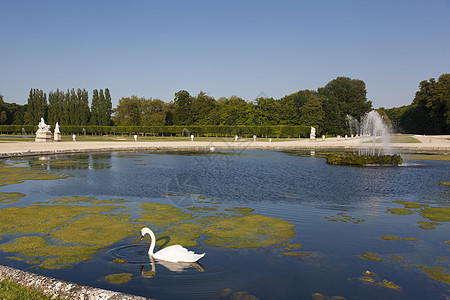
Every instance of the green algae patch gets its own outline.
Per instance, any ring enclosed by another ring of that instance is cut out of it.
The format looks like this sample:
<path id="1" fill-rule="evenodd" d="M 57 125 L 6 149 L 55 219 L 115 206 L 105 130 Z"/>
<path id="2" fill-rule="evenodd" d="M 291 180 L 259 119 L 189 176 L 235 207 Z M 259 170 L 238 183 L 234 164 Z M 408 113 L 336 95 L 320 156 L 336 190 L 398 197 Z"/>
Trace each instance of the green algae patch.
<path id="1" fill-rule="evenodd" d="M 126 203 L 130 202 L 130 201 L 122 199 L 110 199 L 108 200 L 97 200 L 91 201 L 91 203 L 96 205 L 103 204 L 117 204 Z"/>
<path id="2" fill-rule="evenodd" d="M 228 208 L 224 210 L 226 211 L 233 212 L 241 214 L 248 214 L 254 211 L 254 209 L 246 207 L 235 207 L 231 208 Z"/>
<path id="3" fill-rule="evenodd" d="M 347 215 L 343 213 L 339 213 L 335 216 L 328 216 L 324 217 L 327 221 L 336 222 L 345 222 L 343 223 L 350 222 L 356 224 L 361 223 L 359 222 L 364 222 L 365 220 L 361 218 L 357 218 Z"/>
<path id="4" fill-rule="evenodd" d="M 374 283 L 375 281 L 375 279 L 371 277 L 367 276 L 362 276 L 358 278 L 360 279 L 360 280 L 365 282 Z"/>
<path id="5" fill-rule="evenodd" d="M 392 208 L 394 209 L 390 209 L 386 210 L 386 213 L 390 213 L 396 215 L 405 215 L 414 214 L 415 212 L 414 210 L 406 208 Z"/>
<path id="6" fill-rule="evenodd" d="M 0 224 L 0 233 L 3 234 L 28 233 L 47 233 L 64 225 L 68 221 L 83 214 L 95 214 L 110 211 L 119 207 L 112 206 L 96 207 L 60 205 L 33 205 L 26 207 L 11 207 L 0 209 L 0 215 L 2 215 L 2 221 Z"/>
<path id="7" fill-rule="evenodd" d="M 443 270 L 442 268 L 436 267 L 432 268 L 428 268 L 424 266 L 417 266 L 420 270 L 424 271 L 431 279 L 449 284 L 450 284 L 450 274 L 445 272 L 444 273 L 445 269 Z"/>
<path id="8" fill-rule="evenodd" d="M 294 225 L 284 220 L 276 218 L 272 218 L 261 215 L 252 215 L 250 214 L 237 217 L 231 217 L 220 219 L 206 228 L 203 233 L 211 237 L 204 242 L 209 245 L 228 248 L 240 248 L 265 247 L 274 245 L 295 237 Z"/>
<path id="9" fill-rule="evenodd" d="M 450 222 L 450 207 L 428 207 L 424 208 L 419 212 L 422 216 L 423 217 L 429 219 L 430 221 L 443 222 Z"/>
<path id="10" fill-rule="evenodd" d="M 130 219 L 123 215 L 105 214 L 98 215 L 89 215 L 77 219 L 58 230 L 49 233 L 54 237 L 65 243 L 94 245 L 105 246 L 111 245 L 128 237 L 135 236 L 139 229 L 138 225 L 129 223 Z"/>
<path id="11" fill-rule="evenodd" d="M 417 221 L 418 224 L 421 224 L 418 227 L 425 230 L 432 230 L 437 228 L 435 227 L 442 224 L 437 222 L 423 221 Z"/>
<path id="12" fill-rule="evenodd" d="M 389 259 L 391 261 L 402 261 L 403 259 L 402 257 L 395 255 L 391 255 Z"/>
<path id="13" fill-rule="evenodd" d="M 9 252 L 20 253 L 26 256 L 33 257 L 41 257 L 42 263 L 38 266 L 48 269 L 58 269 L 70 267 L 72 264 L 91 259 L 91 255 L 95 254 L 100 248 L 86 245 L 65 246 L 57 245 L 50 245 L 44 237 L 38 236 L 28 236 L 24 237 L 18 238 L 12 242 L 0 245 L 0 249 Z"/>
<path id="14" fill-rule="evenodd" d="M 39 202 L 39 204 L 46 203 L 51 203 L 70 204 L 76 202 L 90 202 L 95 199 L 97 199 L 95 197 L 91 197 L 75 196 L 70 196 L 62 198 L 51 199 L 45 202 Z"/>
<path id="15" fill-rule="evenodd" d="M 6 165 L 0 165 L 0 186 L 12 184 L 17 184 L 27 180 L 52 180 L 66 178 L 71 176 L 69 175 L 65 175 L 50 173 L 45 170 L 35 169 L 28 167 L 21 167 Z"/>
<path id="16" fill-rule="evenodd" d="M 126 283 L 131 280 L 132 274 L 130 273 L 117 273 L 119 274 L 114 274 L 106 276 L 104 278 L 108 283 L 118 285 Z"/>
<path id="17" fill-rule="evenodd" d="M 115 263 L 124 264 L 126 263 L 126 260 L 117 258 L 116 260 L 115 258 L 113 262 Z"/>
<path id="18" fill-rule="evenodd" d="M 380 239 L 387 240 L 404 241 L 416 241 L 419 239 L 415 238 L 401 238 L 397 236 L 391 235 L 386 235 L 381 237 L 380 238 Z"/>
<path id="19" fill-rule="evenodd" d="M 2 192 L 4 193 L 0 193 L 0 203 L 9 203 L 16 202 L 20 200 L 26 196 L 26 195 L 22 193 L 12 192 Z"/>
<path id="20" fill-rule="evenodd" d="M 165 231 L 158 235 L 162 237 L 166 236 L 170 238 L 164 246 L 168 246 L 178 244 L 182 245 L 186 247 L 192 247 L 198 245 L 196 239 L 200 238 L 203 228 L 201 224 L 193 223 L 185 223 L 178 226 L 172 226 Z M 158 241 L 157 244 L 162 244 L 162 242 L 166 242 L 162 238 L 161 241 Z"/>
<path id="21" fill-rule="evenodd" d="M 154 203 L 144 203 L 140 205 L 143 212 L 141 218 L 136 221 L 143 223 L 151 223 L 158 226 L 164 226 L 173 225 L 184 221 L 193 219 L 194 216 L 192 214 L 183 212 L 181 209 L 170 205 Z"/>
<path id="22" fill-rule="evenodd" d="M 4 258 L 20 261 L 25 261 L 25 258 L 19 257 L 14 257 L 16 256 L 12 257 L 6 257 Z"/>
<path id="23" fill-rule="evenodd" d="M 376 254 L 378 253 L 366 252 L 365 254 L 355 255 L 361 259 L 365 259 L 375 261 L 383 261 L 385 260 L 381 258 Z"/>
<path id="24" fill-rule="evenodd" d="M 446 186 L 450 186 L 450 181 L 439 181 L 438 184 Z"/>
<path id="25" fill-rule="evenodd" d="M 27 207 L 12 207 L 1 209 L 0 212 L 5 221 L 0 224 L 0 232 L 4 234 L 19 233 L 33 233 L 37 232 L 46 233 L 55 228 L 61 227 L 66 222 L 71 219 L 80 215 L 104 212 L 113 209 L 110 207 L 106 208 L 98 208 L 79 206 L 56 205 L 55 206 L 32 205 Z"/>
<path id="26" fill-rule="evenodd" d="M 392 282 L 388 281 L 385 278 L 383 281 L 378 283 L 379 286 L 386 288 L 397 290 L 401 288 L 401 287 L 397 285 Z"/>
<path id="27" fill-rule="evenodd" d="M 296 251 L 292 252 L 288 252 L 282 253 L 282 255 L 294 257 L 307 257 L 311 255 L 312 254 L 311 252 L 299 251 Z"/>
<path id="28" fill-rule="evenodd" d="M 217 211 L 217 208 L 212 207 L 196 206 L 191 206 L 193 207 L 188 207 L 187 210 L 194 212 L 206 212 Z"/>
<path id="29" fill-rule="evenodd" d="M 403 205 L 404 205 L 405 208 L 409 208 L 414 209 L 428 207 L 428 205 L 422 204 L 407 201 L 403 201 L 400 200 L 396 201 L 392 201 L 393 203 L 397 203 Z"/>

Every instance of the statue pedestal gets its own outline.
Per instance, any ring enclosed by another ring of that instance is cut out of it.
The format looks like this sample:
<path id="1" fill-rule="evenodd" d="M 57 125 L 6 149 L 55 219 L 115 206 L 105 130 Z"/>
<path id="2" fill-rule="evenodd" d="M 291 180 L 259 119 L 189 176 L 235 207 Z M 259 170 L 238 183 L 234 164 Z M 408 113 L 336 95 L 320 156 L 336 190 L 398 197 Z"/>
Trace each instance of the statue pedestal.
<path id="1" fill-rule="evenodd" d="M 61 142 L 62 138 L 61 140 L 61 133 L 54 133 L 54 142 Z"/>
<path id="2" fill-rule="evenodd" d="M 310 142 L 315 142 L 316 137 L 314 136 L 316 135 L 311 133 L 310 136 Z"/>
<path id="3" fill-rule="evenodd" d="M 36 136 L 35 141 L 38 142 L 51 142 L 52 140 L 52 133 L 49 131 L 45 132 L 36 132 Z"/>

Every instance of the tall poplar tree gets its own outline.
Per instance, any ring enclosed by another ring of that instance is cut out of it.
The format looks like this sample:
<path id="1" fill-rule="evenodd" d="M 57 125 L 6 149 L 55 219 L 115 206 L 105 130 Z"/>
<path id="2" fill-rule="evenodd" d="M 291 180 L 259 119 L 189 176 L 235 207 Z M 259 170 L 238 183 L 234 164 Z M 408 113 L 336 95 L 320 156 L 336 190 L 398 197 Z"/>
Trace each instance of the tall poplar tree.
<path id="1" fill-rule="evenodd" d="M 28 105 L 27 110 L 27 121 L 26 119 L 27 124 L 37 124 L 40 122 L 40 118 L 47 118 L 47 98 L 45 93 L 41 90 L 35 89 L 31 89 L 29 95 L 27 102 Z"/>

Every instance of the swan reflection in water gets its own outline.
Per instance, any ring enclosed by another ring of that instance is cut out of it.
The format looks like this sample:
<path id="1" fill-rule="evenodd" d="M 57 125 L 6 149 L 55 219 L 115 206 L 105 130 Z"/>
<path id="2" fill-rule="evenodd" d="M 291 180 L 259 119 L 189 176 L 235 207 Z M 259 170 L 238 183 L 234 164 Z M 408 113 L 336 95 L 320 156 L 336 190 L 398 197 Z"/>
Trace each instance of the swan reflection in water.
<path id="1" fill-rule="evenodd" d="M 169 270 L 173 272 L 182 272 L 192 267 L 193 268 L 200 272 L 204 272 L 205 270 L 203 266 L 200 263 L 196 262 L 170 262 L 161 260 L 157 260 L 158 264 L 159 264 L 165 267 Z M 151 271 L 145 271 L 145 267 L 141 265 L 141 274 L 143 278 L 153 278 L 156 274 L 156 270 L 155 259 L 149 255 L 151 267 Z"/>

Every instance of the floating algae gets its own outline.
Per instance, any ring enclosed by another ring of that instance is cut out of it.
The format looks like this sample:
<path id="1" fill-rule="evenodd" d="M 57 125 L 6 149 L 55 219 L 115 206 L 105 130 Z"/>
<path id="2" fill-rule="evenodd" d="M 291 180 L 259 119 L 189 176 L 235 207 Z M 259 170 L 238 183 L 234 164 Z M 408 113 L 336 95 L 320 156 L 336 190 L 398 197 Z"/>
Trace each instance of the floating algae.
<path id="1" fill-rule="evenodd" d="M 254 209 L 246 207 L 234 207 L 232 208 L 228 208 L 224 210 L 226 211 L 233 212 L 243 214 L 248 214 L 254 211 Z"/>
<path id="2" fill-rule="evenodd" d="M 313 293 L 312 295 L 313 299 L 318 300 L 346 300 L 346 298 L 341 296 L 327 296 L 320 293 Z"/>
<path id="3" fill-rule="evenodd" d="M 91 201 L 91 203 L 96 205 L 103 204 L 118 204 L 130 202 L 130 201 L 122 199 L 111 199 L 107 200 L 99 200 Z"/>
<path id="4" fill-rule="evenodd" d="M 423 221 L 417 221 L 418 224 L 421 224 L 418 227 L 425 230 L 432 230 L 437 228 L 435 226 L 441 225 L 442 224 L 437 222 Z"/>
<path id="5" fill-rule="evenodd" d="M 193 207 L 188 207 L 187 210 L 194 212 L 205 212 L 216 211 L 217 209 L 218 208 L 209 207 L 191 206 Z"/>
<path id="6" fill-rule="evenodd" d="M 126 262 L 126 260 L 118 258 L 117 258 L 112 262 L 116 263 L 125 264 Z"/>
<path id="7" fill-rule="evenodd" d="M 186 223 L 176 226 L 172 226 L 160 234 L 158 235 L 161 237 L 167 236 L 171 238 L 166 245 L 167 246 L 171 245 L 178 244 L 182 245 L 186 247 L 192 247 L 198 245 L 196 239 L 200 238 L 202 231 L 202 225 L 195 223 Z"/>
<path id="8" fill-rule="evenodd" d="M 432 268 L 428 268 L 424 266 L 416 266 L 423 271 L 432 279 L 449 284 L 450 284 L 450 274 L 445 272 L 444 273 L 445 269 L 444 268 L 436 267 Z"/>
<path id="9" fill-rule="evenodd" d="M 123 215 L 103 214 L 98 215 L 89 215 L 79 218 L 58 230 L 49 233 L 54 237 L 65 243 L 97 245 L 102 246 L 108 246 L 120 241 L 128 237 L 135 236 L 140 227 L 136 224 L 129 224 L 130 219 Z"/>
<path id="10" fill-rule="evenodd" d="M 49 203 L 56 203 L 65 204 L 77 202 L 90 202 L 96 199 L 95 197 L 91 197 L 75 196 L 69 196 L 67 197 L 61 198 L 51 199 L 45 202 L 37 202 L 38 204 Z"/>
<path id="11" fill-rule="evenodd" d="M 428 219 L 432 221 L 441 222 L 450 222 L 450 207 L 427 207 L 419 211 L 422 216 L 423 217 Z"/>
<path id="12" fill-rule="evenodd" d="M 450 186 L 450 181 L 439 181 L 438 184 L 446 186 Z"/>
<path id="13" fill-rule="evenodd" d="M 356 224 L 366 221 L 364 219 L 352 217 L 353 216 L 346 215 L 343 213 L 339 213 L 335 216 L 328 216 L 324 217 L 326 220 L 334 222 L 350 222 Z"/>
<path id="14" fill-rule="evenodd" d="M 41 170 L 33 169 L 29 167 L 21 167 L 13 166 L 5 164 L 0 164 L 0 186 L 11 184 L 17 184 L 22 182 L 26 180 L 51 180 L 65 178 L 70 177 L 70 175 L 65 175 L 50 173 L 45 170 Z"/>
<path id="15" fill-rule="evenodd" d="M 366 276 L 363 276 L 359 277 L 360 280 L 365 282 L 369 282 L 371 283 L 375 282 L 375 279 L 371 277 Z"/>
<path id="16" fill-rule="evenodd" d="M 91 255 L 95 254 L 101 247 L 97 247 L 89 245 L 80 245 L 70 246 L 52 245 L 48 244 L 46 238 L 39 236 L 24 236 L 16 239 L 12 242 L 0 245 L 0 249 L 9 252 L 19 252 L 26 256 L 39 257 L 43 260 L 40 266 L 49 269 L 59 269 L 71 266 L 72 264 L 91 259 Z"/>
<path id="17" fill-rule="evenodd" d="M 401 288 L 401 287 L 397 285 L 392 282 L 388 281 L 385 278 L 382 282 L 378 283 L 379 286 L 391 289 L 393 289 L 397 290 Z"/>
<path id="18" fill-rule="evenodd" d="M 366 252 L 365 254 L 355 255 L 356 256 L 360 258 L 360 259 L 364 259 L 376 261 L 383 261 L 385 260 L 381 258 L 376 254 L 378 253 Z"/>
<path id="19" fill-rule="evenodd" d="M 289 240 L 295 236 L 294 225 L 284 220 L 260 215 L 254 215 L 250 214 L 237 217 L 231 217 L 220 219 L 205 228 L 203 233 L 211 237 L 204 242 L 209 245 L 230 248 L 262 247 L 271 246 Z"/>
<path id="20" fill-rule="evenodd" d="M 404 241 L 417 241 L 417 238 L 401 238 L 397 236 L 391 235 L 387 235 L 380 237 L 380 239 L 387 240 Z"/>
<path id="21" fill-rule="evenodd" d="M 183 221 L 190 220 L 194 217 L 192 214 L 183 212 L 181 209 L 174 206 L 164 204 L 152 203 L 142 203 L 140 206 L 143 212 L 141 218 L 136 221 L 143 223 L 148 222 L 158 226 L 166 226 L 175 224 L 180 223 Z"/>
<path id="22" fill-rule="evenodd" d="M 410 208 L 414 209 L 415 208 L 419 208 L 428 207 L 428 205 L 422 204 L 406 201 L 396 200 L 398 201 L 393 201 L 391 202 L 396 203 L 404 205 L 405 208 Z"/>
<path id="23" fill-rule="evenodd" d="M 106 281 L 112 284 L 118 285 L 123 284 L 131 280 L 132 274 L 130 273 L 118 273 L 120 274 L 115 274 L 109 275 L 104 277 L 105 281 Z"/>
<path id="24" fill-rule="evenodd" d="M 390 213 L 396 215 L 405 215 L 414 214 L 415 212 L 414 210 L 406 208 L 392 208 L 394 209 L 389 209 L 385 212 L 388 213 Z"/>
<path id="25" fill-rule="evenodd" d="M 282 253 L 282 255 L 296 257 L 307 257 L 311 255 L 312 254 L 311 252 L 299 251 L 296 251 L 292 252 L 288 252 Z"/>
<path id="26" fill-rule="evenodd" d="M 113 210 L 120 207 L 114 206 L 107 206 L 95 207 L 81 206 L 59 205 L 33 205 L 26 207 L 11 207 L 0 209 L 0 215 L 2 215 L 2 221 L 0 224 L 0 233 L 3 234 L 26 233 L 48 233 L 56 228 L 58 228 L 68 221 L 80 215 L 89 214 L 96 214 Z"/>
<path id="27" fill-rule="evenodd" d="M 16 202 L 20 200 L 26 196 L 26 195 L 22 193 L 10 192 L 2 192 L 4 193 L 0 193 L 0 203 L 9 203 Z"/>

